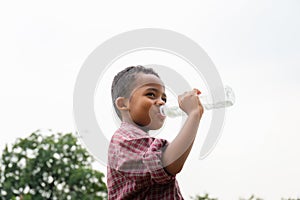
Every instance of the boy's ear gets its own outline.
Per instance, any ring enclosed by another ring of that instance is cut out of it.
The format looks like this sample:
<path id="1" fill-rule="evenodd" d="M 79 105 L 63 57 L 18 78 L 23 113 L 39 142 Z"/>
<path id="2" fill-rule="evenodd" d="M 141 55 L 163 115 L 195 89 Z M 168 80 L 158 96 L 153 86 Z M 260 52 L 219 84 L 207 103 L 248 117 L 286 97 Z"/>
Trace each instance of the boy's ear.
<path id="1" fill-rule="evenodd" d="M 120 110 L 129 110 L 128 105 L 128 99 L 124 97 L 118 97 L 115 101 L 115 103 L 116 107 Z"/>

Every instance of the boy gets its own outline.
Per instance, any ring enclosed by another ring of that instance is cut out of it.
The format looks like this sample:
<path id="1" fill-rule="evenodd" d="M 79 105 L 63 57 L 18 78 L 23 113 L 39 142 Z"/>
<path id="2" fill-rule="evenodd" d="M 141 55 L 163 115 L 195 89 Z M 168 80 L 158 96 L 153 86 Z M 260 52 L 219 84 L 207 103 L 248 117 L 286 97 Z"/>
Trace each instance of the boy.
<path id="1" fill-rule="evenodd" d="M 178 97 L 179 106 L 188 116 L 183 126 L 174 140 L 170 143 L 162 139 L 157 139 L 149 136 L 148 131 L 160 129 L 165 121 L 165 116 L 161 115 L 159 107 L 165 104 L 167 100 L 164 85 L 159 76 L 153 69 L 140 66 L 129 67 L 118 73 L 114 78 L 111 89 L 113 105 L 118 115 L 122 122 L 120 127 L 112 137 L 109 148 L 107 173 L 108 199 L 156 199 L 161 200 L 170 199 L 183 199 L 176 178 L 176 174 L 180 172 L 189 154 L 193 144 L 203 112 L 203 108 L 197 95 L 201 93 L 196 88 L 192 91 L 186 92 Z"/>

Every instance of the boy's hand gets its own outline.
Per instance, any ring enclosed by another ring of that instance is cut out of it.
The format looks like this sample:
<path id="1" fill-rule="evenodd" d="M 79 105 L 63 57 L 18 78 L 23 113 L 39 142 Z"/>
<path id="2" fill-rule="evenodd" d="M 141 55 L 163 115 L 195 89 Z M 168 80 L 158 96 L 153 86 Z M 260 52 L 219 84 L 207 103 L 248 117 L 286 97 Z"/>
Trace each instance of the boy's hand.
<path id="1" fill-rule="evenodd" d="M 178 100 L 179 106 L 187 115 L 195 114 L 199 116 L 201 118 L 204 111 L 203 107 L 199 99 L 198 95 L 202 93 L 197 89 L 194 89 L 194 90 L 186 92 L 181 95 L 178 96 Z"/>

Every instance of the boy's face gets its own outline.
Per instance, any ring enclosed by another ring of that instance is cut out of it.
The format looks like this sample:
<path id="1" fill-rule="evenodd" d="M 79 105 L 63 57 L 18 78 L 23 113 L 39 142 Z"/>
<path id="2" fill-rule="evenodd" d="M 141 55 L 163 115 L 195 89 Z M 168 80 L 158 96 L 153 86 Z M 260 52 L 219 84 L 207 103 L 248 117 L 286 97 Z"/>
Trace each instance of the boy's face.
<path id="1" fill-rule="evenodd" d="M 157 77 L 155 75 L 149 74 L 138 73 L 136 76 L 136 80 L 134 84 L 135 86 L 129 98 L 128 106 L 130 115 L 131 121 L 140 126 L 144 129 L 149 130 L 155 130 L 161 128 L 165 120 L 165 116 L 162 116 L 160 112 L 160 106 L 165 104 L 166 100 L 165 88 L 163 82 Z"/>

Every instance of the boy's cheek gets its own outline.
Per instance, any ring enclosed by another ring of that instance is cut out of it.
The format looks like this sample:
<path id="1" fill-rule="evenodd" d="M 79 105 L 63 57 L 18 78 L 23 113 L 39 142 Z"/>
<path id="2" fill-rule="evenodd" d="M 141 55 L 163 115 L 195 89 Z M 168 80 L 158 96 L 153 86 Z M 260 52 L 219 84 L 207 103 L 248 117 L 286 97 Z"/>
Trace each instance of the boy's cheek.
<path id="1" fill-rule="evenodd" d="M 151 107 L 151 105 L 145 104 L 137 107 L 139 107 L 139 109 L 131 109 L 131 114 L 132 120 L 136 123 L 140 125 L 145 126 L 149 125 L 151 121 L 151 118 L 149 114 L 149 111 Z"/>

